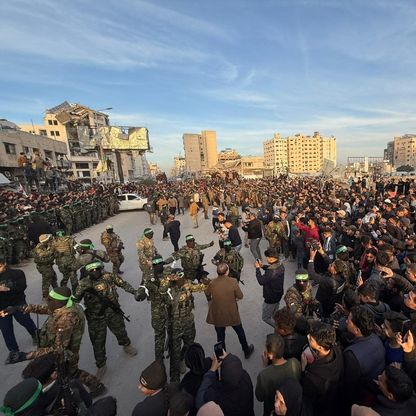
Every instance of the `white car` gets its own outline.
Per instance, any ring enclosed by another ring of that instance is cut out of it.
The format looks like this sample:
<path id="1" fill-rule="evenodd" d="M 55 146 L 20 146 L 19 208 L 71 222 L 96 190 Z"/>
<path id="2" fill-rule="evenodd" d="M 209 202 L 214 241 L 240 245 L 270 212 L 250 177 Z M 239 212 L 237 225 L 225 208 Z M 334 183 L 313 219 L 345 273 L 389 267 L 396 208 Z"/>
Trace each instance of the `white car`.
<path id="1" fill-rule="evenodd" d="M 120 204 L 120 211 L 135 210 L 139 210 L 144 208 L 144 206 L 147 202 L 147 198 L 143 198 L 136 194 L 132 194 L 128 193 L 130 194 L 121 194 L 117 196 L 118 200 Z"/>

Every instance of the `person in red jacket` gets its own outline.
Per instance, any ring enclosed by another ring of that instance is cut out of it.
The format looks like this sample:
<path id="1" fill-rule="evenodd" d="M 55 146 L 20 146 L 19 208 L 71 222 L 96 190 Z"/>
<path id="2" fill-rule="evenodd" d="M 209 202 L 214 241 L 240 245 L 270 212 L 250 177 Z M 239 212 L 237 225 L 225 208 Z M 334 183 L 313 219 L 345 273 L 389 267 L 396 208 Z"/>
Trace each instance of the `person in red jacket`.
<path id="1" fill-rule="evenodd" d="M 307 221 L 307 225 L 306 225 L 300 221 L 298 217 L 296 217 L 296 221 L 295 223 L 296 227 L 304 233 L 305 242 L 310 242 L 313 240 L 320 241 L 319 230 L 316 224 L 316 220 L 312 217 L 310 217 Z"/>

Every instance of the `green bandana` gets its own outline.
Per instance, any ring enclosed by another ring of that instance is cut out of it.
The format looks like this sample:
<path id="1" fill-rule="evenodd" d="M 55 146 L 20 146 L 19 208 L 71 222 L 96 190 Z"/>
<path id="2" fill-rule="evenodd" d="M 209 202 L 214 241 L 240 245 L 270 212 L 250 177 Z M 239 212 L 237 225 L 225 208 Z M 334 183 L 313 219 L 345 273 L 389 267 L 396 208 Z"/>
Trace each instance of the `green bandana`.
<path id="1" fill-rule="evenodd" d="M 27 409 L 34 403 L 35 403 L 39 396 L 42 391 L 42 384 L 39 382 L 36 390 L 32 396 L 19 408 L 14 411 L 10 408 L 5 406 L 0 406 L 0 411 L 5 414 L 3 415 L 9 416 L 13 416 L 18 413 L 22 412 Z"/>
<path id="2" fill-rule="evenodd" d="M 305 281 L 309 279 L 309 278 L 308 274 L 299 274 L 295 276 L 295 279 L 301 281 Z"/>
<path id="3" fill-rule="evenodd" d="M 86 244 L 80 243 L 77 245 L 82 248 L 91 249 L 95 248 L 94 247 L 94 245 L 93 244 L 89 244 L 85 243 Z"/>
<path id="4" fill-rule="evenodd" d="M 230 240 L 225 240 L 223 244 L 225 245 L 223 246 L 231 246 L 231 244 L 232 244 Z"/>
<path id="5" fill-rule="evenodd" d="M 185 241 L 195 240 L 193 239 L 195 239 L 193 235 L 188 235 L 185 237 Z"/>
<path id="6" fill-rule="evenodd" d="M 163 259 L 162 258 L 159 258 L 152 260 L 152 264 L 156 265 L 162 263 L 163 261 Z"/>
<path id="7" fill-rule="evenodd" d="M 52 289 L 49 293 L 49 297 L 56 300 L 60 301 L 64 301 L 66 300 L 67 302 L 65 307 L 67 308 L 71 308 L 73 304 L 72 297 L 72 296 L 67 297 L 60 294 L 56 292 Z"/>
<path id="8" fill-rule="evenodd" d="M 61 237 L 65 236 L 65 232 L 63 231 L 57 231 L 56 234 L 56 236 Z"/>
<path id="9" fill-rule="evenodd" d="M 91 263 L 85 266 L 85 269 L 88 273 L 88 271 L 93 270 L 98 268 L 102 268 L 103 266 L 101 262 L 93 262 L 95 263 Z"/>
<path id="10" fill-rule="evenodd" d="M 143 232 L 144 235 L 148 234 L 153 233 L 153 230 L 150 228 L 145 228 Z"/>

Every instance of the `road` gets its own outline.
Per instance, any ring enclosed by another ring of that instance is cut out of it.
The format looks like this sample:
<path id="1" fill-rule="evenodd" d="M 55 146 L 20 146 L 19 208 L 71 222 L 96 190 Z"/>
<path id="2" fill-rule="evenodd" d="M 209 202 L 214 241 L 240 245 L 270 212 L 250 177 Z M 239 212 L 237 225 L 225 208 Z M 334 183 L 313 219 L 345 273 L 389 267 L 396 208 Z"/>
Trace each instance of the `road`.
<path id="1" fill-rule="evenodd" d="M 150 324 L 150 304 L 146 301 L 137 303 L 132 296 L 119 288 L 120 300 L 122 307 L 131 320 L 126 327 L 133 344 L 138 350 L 138 355 L 132 358 L 127 356 L 117 342 L 115 337 L 109 332 L 107 339 L 107 372 L 103 380 L 108 389 L 108 393 L 116 397 L 118 401 L 118 415 L 129 416 L 136 403 L 142 400 L 144 396 L 137 389 L 138 380 L 142 370 L 154 360 L 153 331 Z M 232 329 L 227 329 L 226 342 L 227 350 L 240 357 L 244 367 L 250 375 L 255 388 L 257 374 L 262 367 L 261 355 L 263 351 L 266 335 L 272 332 L 272 328 L 261 320 L 262 300 L 262 291 L 255 278 L 254 259 L 249 250 L 243 246 L 241 253 L 244 257 L 245 263 L 242 273 L 244 299 L 239 302 L 239 310 L 248 341 L 254 344 L 255 351 L 249 360 L 245 359 L 236 335 Z M 125 247 L 124 254 L 125 258 L 123 278 L 137 288 L 142 277 L 138 267 L 136 248 L 136 242 L 145 228 L 150 226 L 147 213 L 138 211 L 120 213 L 107 222 L 113 224 L 115 232 L 122 237 Z M 210 279 L 215 277 L 215 267 L 210 261 L 218 249 L 218 237 L 213 232 L 211 220 L 205 220 L 200 212 L 199 228 L 193 230 L 189 215 L 176 217 L 181 221 L 181 237 L 180 244 L 183 246 L 185 234 L 192 233 L 198 243 L 204 244 L 214 240 L 215 245 L 204 251 L 206 266 Z M 204 294 L 197 294 L 195 296 L 195 309 L 196 339 L 205 349 L 207 355 L 212 355 L 216 337 L 214 328 L 206 323 L 208 305 Z M 8 351 L 3 347 L 0 359 L 1 376 L 4 382 L 0 383 L 0 396 L 2 399 L 7 391 L 20 381 L 21 373 L 26 364 L 4 365 Z M 25 272 L 28 284 L 27 295 L 28 303 L 41 303 L 41 278 L 32 261 L 27 261 L 19 267 Z M 95 374 L 96 370 L 92 347 L 86 330 L 80 352 L 80 367 Z M 107 223 L 100 223 L 74 236 L 77 241 L 89 237 L 97 248 L 101 248 L 100 236 Z M 153 228 L 155 232 L 154 238 L 157 249 L 165 258 L 173 252 L 171 241 L 162 241 L 162 227 L 159 221 Z M 33 349 L 31 338 L 15 320 L 14 325 L 19 346 L 22 351 L 29 351 Z M 285 291 L 294 281 L 295 263 L 285 262 L 286 271 L 285 278 Z M 256 416 L 262 414 L 262 404 L 255 401 Z M 267 247 L 267 241 L 262 239 L 261 245 L 262 253 Z M 39 322 L 41 325 L 45 318 L 39 315 Z M 35 321 L 37 315 L 31 315 Z M 59 282 L 60 275 L 57 270 Z"/>

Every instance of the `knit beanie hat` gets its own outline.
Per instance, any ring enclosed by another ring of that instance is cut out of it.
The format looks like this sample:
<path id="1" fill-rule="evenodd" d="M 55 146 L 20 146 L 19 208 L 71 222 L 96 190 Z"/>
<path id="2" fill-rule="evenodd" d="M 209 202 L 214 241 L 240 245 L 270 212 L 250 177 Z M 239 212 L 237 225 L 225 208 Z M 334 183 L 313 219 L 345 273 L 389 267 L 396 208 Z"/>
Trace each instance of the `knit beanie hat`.
<path id="1" fill-rule="evenodd" d="M 157 360 L 155 361 L 142 371 L 139 382 L 148 389 L 153 390 L 157 390 L 162 388 L 165 386 L 167 379 L 166 371 L 163 362 Z"/>
<path id="2" fill-rule="evenodd" d="M 9 390 L 6 394 L 4 401 L 3 406 L 0 407 L 0 411 L 7 416 L 13 416 L 26 410 L 30 409 L 37 401 L 42 392 L 42 385 L 37 379 L 33 378 L 29 378 L 24 380 Z"/>

